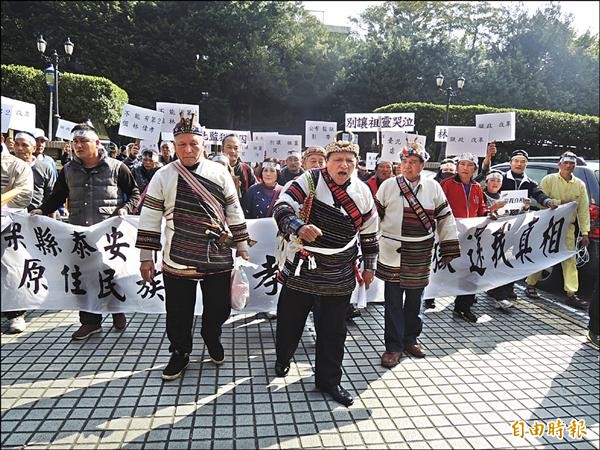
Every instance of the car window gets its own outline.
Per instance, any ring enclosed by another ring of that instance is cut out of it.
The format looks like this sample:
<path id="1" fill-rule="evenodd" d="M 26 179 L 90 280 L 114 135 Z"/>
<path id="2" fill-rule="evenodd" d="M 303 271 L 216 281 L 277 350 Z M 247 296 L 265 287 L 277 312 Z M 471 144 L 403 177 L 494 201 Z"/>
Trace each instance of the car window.
<path id="1" fill-rule="evenodd" d="M 548 174 L 557 172 L 559 168 L 549 167 L 534 167 L 528 166 L 526 170 L 527 176 L 535 181 L 539 184 L 544 176 L 548 175 Z"/>

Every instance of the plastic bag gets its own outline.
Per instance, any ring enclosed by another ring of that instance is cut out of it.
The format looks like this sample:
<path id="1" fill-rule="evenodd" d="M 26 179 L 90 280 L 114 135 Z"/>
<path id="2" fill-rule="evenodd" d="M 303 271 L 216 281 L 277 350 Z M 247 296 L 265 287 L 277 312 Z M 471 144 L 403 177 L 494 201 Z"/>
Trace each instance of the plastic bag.
<path id="1" fill-rule="evenodd" d="M 242 257 L 237 257 L 234 264 L 231 277 L 231 307 L 236 310 L 240 310 L 246 307 L 250 294 L 250 288 L 248 279 L 242 266 L 246 265 Z"/>

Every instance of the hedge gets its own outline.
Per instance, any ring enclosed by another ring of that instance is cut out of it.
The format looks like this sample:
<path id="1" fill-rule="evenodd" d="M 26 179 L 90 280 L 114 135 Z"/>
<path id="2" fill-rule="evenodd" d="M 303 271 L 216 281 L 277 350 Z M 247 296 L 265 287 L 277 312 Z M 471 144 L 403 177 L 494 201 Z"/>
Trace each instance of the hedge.
<path id="1" fill-rule="evenodd" d="M 107 127 L 119 124 L 123 107 L 128 101 L 128 93 L 106 78 L 68 73 L 61 73 L 59 80 L 59 110 L 61 118 L 75 122 L 82 122 L 89 119 L 95 124 L 100 123 Z M 35 104 L 36 108 L 36 125 L 47 130 L 47 122 L 49 106 L 49 95 L 43 71 L 26 66 L 2 64 L 0 68 L 1 72 L 1 90 L 3 96 Z"/>
<path id="2" fill-rule="evenodd" d="M 527 150 L 530 156 L 544 156 L 559 155 L 565 151 L 570 150 L 587 159 L 598 159 L 599 143 L 599 120 L 598 116 L 580 115 L 552 111 L 498 108 L 481 105 L 471 105 L 467 106 L 451 105 L 449 109 L 449 124 L 457 126 L 474 126 L 476 114 L 508 112 L 515 111 L 517 124 L 515 141 L 498 143 L 498 153 L 494 160 L 499 161 L 506 160 L 513 150 L 518 148 Z M 415 130 L 422 135 L 426 135 L 429 142 L 427 146 L 429 152 L 433 155 L 437 155 L 441 144 L 432 142 L 436 125 L 441 125 L 445 123 L 445 117 L 446 105 L 414 102 L 389 104 L 378 108 L 373 112 L 415 112 Z"/>

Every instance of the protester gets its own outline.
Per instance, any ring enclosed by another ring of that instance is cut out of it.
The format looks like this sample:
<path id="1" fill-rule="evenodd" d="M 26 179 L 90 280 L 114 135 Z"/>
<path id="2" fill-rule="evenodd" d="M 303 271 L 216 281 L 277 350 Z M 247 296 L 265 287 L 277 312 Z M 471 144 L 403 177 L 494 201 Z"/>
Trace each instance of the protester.
<path id="1" fill-rule="evenodd" d="M 71 142 L 67 142 L 64 147 L 62 152 L 61 159 L 61 165 L 63 166 L 72 159 L 72 149 Z"/>
<path id="2" fill-rule="evenodd" d="M 127 146 L 123 145 L 120 147 L 120 151 L 116 159 L 123 162 L 126 160 L 127 160 L 128 156 Z"/>
<path id="3" fill-rule="evenodd" d="M 456 164 L 453 158 L 447 158 L 442 160 L 438 171 L 434 178 L 438 183 L 440 183 L 447 178 L 453 177 L 456 173 Z"/>
<path id="4" fill-rule="evenodd" d="M 588 195 L 585 183 L 573 174 L 578 157 L 572 152 L 564 152 L 558 162 L 559 172 L 546 175 L 540 182 L 540 189 L 549 196 L 546 205 L 561 205 L 573 201 L 577 201 L 577 213 L 568 227 L 565 243 L 568 250 L 576 250 L 576 225 L 581 236 L 579 243 L 581 247 L 587 247 L 589 243 L 590 220 Z M 566 304 L 572 307 L 580 309 L 586 309 L 588 305 L 576 295 L 579 288 L 578 273 L 575 255 L 561 262 L 563 275 L 564 287 L 566 294 Z M 541 272 L 530 275 L 527 279 L 527 295 L 534 298 L 537 293 L 535 286 L 541 278 Z"/>
<path id="5" fill-rule="evenodd" d="M 383 181 L 376 194 L 376 203 L 381 223 L 380 251 L 377 266 L 376 276 L 384 281 L 385 316 L 384 335 L 386 349 L 381 358 L 381 365 L 390 369 L 400 362 L 403 351 L 418 358 L 425 357 L 425 352 L 417 340 L 422 331 L 422 321 L 419 316 L 423 292 L 429 281 L 432 253 L 436 231 L 440 242 L 441 266 L 445 267 L 450 261 L 460 255 L 460 250 L 455 220 L 441 186 L 432 178 L 420 177 L 429 156 L 421 144 L 414 143 L 400 153 L 402 175 Z"/>
<path id="6" fill-rule="evenodd" d="M 279 196 L 282 188 L 278 183 L 278 179 L 280 175 L 280 167 L 276 158 L 266 158 L 261 165 L 261 170 L 258 177 L 261 181 L 251 186 L 244 196 L 241 201 L 246 219 L 256 219 L 260 218 L 271 217 L 274 205 Z"/>
<path id="7" fill-rule="evenodd" d="M 493 170 L 486 175 L 486 186 L 483 191 L 487 207 L 491 218 L 498 218 L 506 203 L 500 199 L 500 191 L 504 175 L 501 171 Z M 495 300 L 494 306 L 498 309 L 507 310 L 515 305 L 508 299 L 513 291 L 513 284 L 507 284 L 489 290 L 485 292 Z M 520 210 L 514 210 L 508 214 L 515 215 L 520 213 L 527 212 L 530 208 L 531 203 L 528 198 L 523 204 Z"/>
<path id="8" fill-rule="evenodd" d="M 1 158 L 1 193 L 3 194 L 14 189 L 18 189 L 19 193 L 5 205 L 10 208 L 25 209 L 29 206 L 33 195 L 34 183 L 33 173 L 30 166 L 20 159 L 9 153 L 8 150 L 2 147 Z"/>
<path id="9" fill-rule="evenodd" d="M 347 141 L 337 141 L 326 146 L 327 157 L 325 169 L 311 169 L 295 180 L 281 194 L 275 206 L 273 215 L 281 231 L 297 238 L 297 251 L 292 258 L 288 257 L 278 279 L 284 284 L 279 297 L 277 312 L 276 350 L 277 359 L 275 369 L 276 376 L 285 376 L 302 334 L 307 316 L 311 308 L 315 306 L 316 348 L 315 383 L 317 388 L 331 395 L 335 401 L 347 406 L 353 404 L 353 397 L 340 385 L 342 373 L 341 366 L 343 358 L 346 333 L 346 312 L 356 283 L 354 262 L 358 256 L 357 244 L 360 240 L 365 270 L 361 273 L 366 287 L 372 282 L 378 248 L 376 235 L 378 222 L 372 195 L 365 184 L 350 178 L 356 167 L 359 151 L 358 145 Z"/>
<path id="10" fill-rule="evenodd" d="M 108 149 L 107 150 L 109 158 L 118 159 L 118 150 L 117 145 L 111 142 L 107 145 Z"/>
<path id="11" fill-rule="evenodd" d="M 393 166 L 391 162 L 387 161 L 380 161 L 376 164 L 375 175 L 367 180 L 366 184 L 368 185 L 371 191 L 373 196 L 375 196 L 380 185 L 386 180 L 394 176 L 393 173 Z"/>
<path id="12" fill-rule="evenodd" d="M 34 179 L 34 186 L 33 195 L 30 203 L 27 207 L 28 211 L 39 208 L 45 199 L 49 196 L 53 189 L 57 178 L 55 173 L 52 168 L 41 159 L 37 159 L 34 155 L 36 148 L 36 142 L 31 134 L 23 132 L 15 134 L 15 156 L 27 163 L 31 168 Z"/>
<path id="13" fill-rule="evenodd" d="M 552 201 L 539 187 L 535 181 L 527 176 L 525 172 L 528 160 L 528 153 L 524 150 L 514 150 L 511 156 L 510 163 L 510 168 L 504 175 L 502 182 L 501 191 L 522 190 L 527 190 L 530 199 L 535 199 L 539 204 L 553 208 L 558 207 Z M 514 290 L 514 282 L 512 282 L 500 287 L 500 291 L 504 293 L 511 300 L 517 300 L 517 296 Z M 534 295 L 538 293 L 530 294 L 536 290 L 534 289 L 527 291 L 527 295 Z"/>
<path id="14" fill-rule="evenodd" d="M 73 225 L 90 226 L 98 223 L 112 216 L 131 214 L 139 200 L 139 192 L 134 179 L 126 165 L 118 160 L 109 158 L 104 150 L 100 148 L 100 140 L 94 128 L 86 123 L 80 123 L 72 129 L 74 153 L 74 158 L 63 167 L 51 194 L 37 210 L 33 210 L 32 214 L 49 214 L 55 211 L 68 199 L 69 222 Z M 74 340 L 84 340 L 93 334 L 101 332 L 102 314 L 85 311 L 79 311 L 81 327 L 71 335 Z M 126 328 L 126 317 L 124 313 L 112 313 L 114 329 L 121 331 Z"/>
<path id="15" fill-rule="evenodd" d="M 304 173 L 304 171 L 301 166 L 301 155 L 299 151 L 291 151 L 288 155 L 285 162 L 285 167 L 281 171 L 279 182 L 282 186 L 295 179 Z"/>
<path id="16" fill-rule="evenodd" d="M 457 169 L 457 174 L 453 177 L 442 181 L 441 185 L 455 218 L 465 218 L 486 216 L 488 214 L 481 186 L 472 179 L 477 169 L 478 160 L 476 156 L 471 153 L 463 153 L 457 159 L 458 164 Z M 469 322 L 477 322 L 477 316 L 470 310 L 475 300 L 475 294 L 458 295 L 455 299 L 453 315 L 456 318 L 460 318 Z"/>
<path id="17" fill-rule="evenodd" d="M 239 159 L 239 154 L 241 150 L 241 143 L 238 136 L 234 134 L 228 134 L 222 141 L 222 153 L 229 158 L 230 165 L 233 169 L 234 175 L 234 181 L 239 192 L 240 193 L 239 198 L 243 198 L 250 186 L 254 185 L 257 182 L 255 176 L 250 166 Z"/>
<path id="18" fill-rule="evenodd" d="M 361 181 L 366 182 L 370 178 L 372 174 L 368 171 L 364 162 L 357 164 L 357 176 Z"/>
<path id="19" fill-rule="evenodd" d="M 160 148 L 160 152 L 159 163 L 165 165 L 175 160 L 176 159 L 174 145 L 172 141 L 162 141 Z"/>
<path id="20" fill-rule="evenodd" d="M 452 158 L 446 158 L 441 161 L 439 169 L 437 173 L 433 179 L 439 183 L 448 178 L 455 176 L 456 172 L 456 161 Z M 435 298 L 429 298 L 424 300 L 424 305 L 425 309 L 434 309 L 436 305 L 435 304 Z"/>
<path id="21" fill-rule="evenodd" d="M 40 128 L 36 128 L 33 133 L 36 143 L 36 149 L 34 154 L 36 158 L 42 160 L 52 168 L 56 175 L 58 175 L 58 170 L 56 164 L 54 160 L 51 156 L 45 154 L 45 149 L 48 139 L 45 134 L 44 130 Z M 16 142 L 16 136 L 15 139 Z"/>
<path id="22" fill-rule="evenodd" d="M 144 192 L 149 183 L 156 172 L 161 166 L 159 162 L 159 154 L 151 149 L 144 149 L 142 152 L 142 160 L 141 165 L 134 167 L 132 171 L 132 174 L 140 191 Z"/>
<path id="23" fill-rule="evenodd" d="M 130 143 L 126 145 L 128 157 L 122 162 L 131 170 L 136 166 L 140 165 L 140 161 L 138 157 L 139 153 L 139 145 L 136 143 Z"/>
<path id="24" fill-rule="evenodd" d="M 5 204 L 8 208 L 25 209 L 30 205 L 33 196 L 34 184 L 34 177 L 30 165 L 9 153 L 4 147 L 3 142 L 1 155 L 0 159 L 1 163 L 1 193 L 4 194 L 14 189 L 19 191 L 17 195 Z M 3 314 L 8 320 L 7 333 L 14 334 L 24 332 L 27 326 L 24 316 L 25 311 L 8 311 Z M 29 144 L 34 147 L 35 141 L 32 136 L 28 135 Z"/>
<path id="25" fill-rule="evenodd" d="M 152 253 L 163 248 L 162 269 L 165 290 L 166 326 L 171 356 L 168 364 L 161 375 L 164 380 L 173 380 L 180 377 L 189 363 L 192 346 L 192 334 L 198 280 L 202 290 L 203 309 L 201 334 L 213 364 L 220 365 L 225 361 L 225 352 L 220 340 L 223 324 L 231 313 L 231 273 L 233 266 L 232 250 L 226 241 L 231 240 L 237 246 L 237 255 L 248 259 L 248 235 L 242 209 L 238 199 L 233 179 L 222 165 L 204 158 L 204 141 L 201 128 L 194 120 L 194 115 L 187 119 L 181 113 L 181 121 L 174 127 L 175 149 L 178 159 L 160 169 L 150 182 L 140 216 L 136 247 L 140 248 L 140 273 L 145 282 L 152 282 L 156 274 Z M 169 225 L 161 229 L 163 216 Z"/>

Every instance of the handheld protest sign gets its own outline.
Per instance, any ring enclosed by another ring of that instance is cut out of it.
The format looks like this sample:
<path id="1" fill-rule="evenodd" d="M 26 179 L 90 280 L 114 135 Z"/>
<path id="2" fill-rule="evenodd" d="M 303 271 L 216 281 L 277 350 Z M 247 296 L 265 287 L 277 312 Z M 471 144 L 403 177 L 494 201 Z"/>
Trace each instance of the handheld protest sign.
<path id="1" fill-rule="evenodd" d="M 515 141 L 516 127 L 516 112 L 501 113 L 483 114 L 476 115 L 476 128 L 485 129 L 489 131 L 489 141 L 492 142 Z"/>

